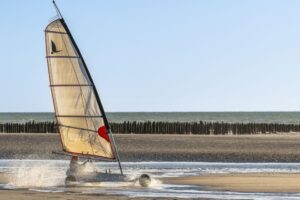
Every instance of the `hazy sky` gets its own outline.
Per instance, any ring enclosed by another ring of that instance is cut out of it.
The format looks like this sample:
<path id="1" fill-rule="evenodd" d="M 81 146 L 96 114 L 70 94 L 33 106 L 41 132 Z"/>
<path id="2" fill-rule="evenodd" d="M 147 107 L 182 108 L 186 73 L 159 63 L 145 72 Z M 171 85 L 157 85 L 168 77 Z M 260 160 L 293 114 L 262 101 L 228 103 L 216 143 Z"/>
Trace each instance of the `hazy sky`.
<path id="1" fill-rule="evenodd" d="M 169 0 L 121 0 L 117 1 L 91 0 L 56 0 L 84 57 L 96 84 L 106 111 L 279 111 L 300 110 L 300 1 L 253 0 L 245 1 Z M 56 14 L 50 0 L 11 0 L 1 2 L 0 11 L 0 53 L 0 112 L 36 112 L 53 110 L 45 56 L 44 28 Z"/>

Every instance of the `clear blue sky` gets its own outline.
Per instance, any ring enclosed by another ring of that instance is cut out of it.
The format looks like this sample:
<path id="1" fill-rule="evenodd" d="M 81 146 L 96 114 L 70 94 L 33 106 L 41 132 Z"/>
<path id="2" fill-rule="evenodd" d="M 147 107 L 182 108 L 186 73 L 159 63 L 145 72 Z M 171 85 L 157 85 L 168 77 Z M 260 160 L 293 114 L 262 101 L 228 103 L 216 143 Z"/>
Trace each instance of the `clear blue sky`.
<path id="1" fill-rule="evenodd" d="M 300 1 L 264 0 L 232 1 L 180 0 L 114 0 L 110 1 L 98 0 L 56 0 L 84 56 L 98 89 L 106 111 L 281 111 L 300 110 Z M 44 35 L 43 31 L 48 22 L 55 16 L 55 11 L 50 0 L 25 0 L 10 0 L 1 2 L 0 22 L 0 53 L 0 112 L 26 112 L 53 111 L 45 57 Z"/>

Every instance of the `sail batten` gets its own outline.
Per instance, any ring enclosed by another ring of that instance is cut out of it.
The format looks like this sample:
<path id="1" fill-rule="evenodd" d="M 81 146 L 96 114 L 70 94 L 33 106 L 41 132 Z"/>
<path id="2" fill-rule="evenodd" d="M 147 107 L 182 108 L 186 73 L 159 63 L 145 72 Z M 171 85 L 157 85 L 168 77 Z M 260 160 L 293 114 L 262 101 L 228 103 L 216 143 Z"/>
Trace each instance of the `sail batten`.
<path id="1" fill-rule="evenodd" d="M 77 56 L 46 56 L 46 58 L 72 58 L 77 59 L 81 57 Z"/>
<path id="2" fill-rule="evenodd" d="M 115 159 L 113 147 L 108 138 L 108 133 L 109 127 L 97 92 L 92 79 L 79 50 L 74 40 L 70 34 L 68 28 L 62 19 L 57 19 L 49 24 L 45 30 L 46 42 L 46 55 L 48 66 L 50 85 L 55 111 L 55 116 L 58 124 L 63 150 L 69 153 L 103 157 L 101 158 Z"/>
<path id="3" fill-rule="evenodd" d="M 77 84 L 79 85 L 71 84 L 56 84 L 52 85 L 48 85 L 51 87 L 85 87 L 83 86 L 90 87 L 94 85 L 86 84 Z"/>
<path id="4" fill-rule="evenodd" d="M 102 115 L 96 116 L 82 115 L 56 115 L 56 117 L 76 117 L 91 118 L 102 118 L 103 116 Z"/>
<path id="5" fill-rule="evenodd" d="M 53 31 L 45 30 L 45 32 L 49 33 L 60 34 L 69 34 L 65 32 Z"/>
<path id="6" fill-rule="evenodd" d="M 78 127 L 71 126 L 61 125 L 59 123 L 58 127 L 59 126 L 67 128 L 75 129 L 80 130 L 92 132 L 95 132 L 96 134 L 96 131 L 90 129 L 86 129 Z"/>

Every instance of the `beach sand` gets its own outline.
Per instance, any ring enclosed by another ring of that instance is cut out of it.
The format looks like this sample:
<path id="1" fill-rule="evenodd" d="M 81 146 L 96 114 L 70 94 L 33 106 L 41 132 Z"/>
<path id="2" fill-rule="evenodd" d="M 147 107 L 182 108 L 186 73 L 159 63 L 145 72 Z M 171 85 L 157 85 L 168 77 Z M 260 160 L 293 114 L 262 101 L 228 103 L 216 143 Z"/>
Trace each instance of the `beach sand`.
<path id="1" fill-rule="evenodd" d="M 235 192 L 249 192 L 278 193 L 300 193 L 300 173 L 246 173 L 244 174 L 206 174 L 202 176 L 180 177 L 164 178 L 163 182 L 168 184 L 185 185 L 192 185 L 203 186 L 211 190 L 227 190 Z"/>
<path id="2" fill-rule="evenodd" d="M 173 199 L 180 200 L 177 198 L 144 198 L 138 197 L 134 198 L 130 197 L 113 195 L 94 195 L 74 193 L 55 193 L 41 192 L 18 190 L 1 190 L 0 193 L 0 200 L 47 200 L 51 199 L 60 200 L 128 200 L 132 199 L 139 200 L 168 200 L 166 199 L 175 200 Z M 206 199 L 200 199 L 203 200 L 208 200 Z"/>
<path id="3" fill-rule="evenodd" d="M 50 199 L 61 200 L 100 200 L 98 199 L 105 200 L 127 200 L 131 199 L 131 198 L 123 196 L 113 196 L 107 195 L 109 196 L 101 195 L 90 195 L 86 194 L 68 193 L 54 193 L 40 192 L 20 190 L 1 190 L 0 193 L 0 199 L 3 200 L 46 200 Z M 146 200 L 148 198 L 136 198 L 141 200 L 145 199 Z"/>
<path id="4" fill-rule="evenodd" d="M 97 200 L 101 199 L 102 200 L 128 200 L 132 199 L 139 200 L 166 200 L 170 199 L 175 200 L 181 200 L 181 198 L 177 198 L 149 197 L 129 197 L 120 195 L 116 195 L 94 194 L 87 194 L 71 191 L 73 192 L 41 192 L 32 190 L 24 189 L 16 189 L 12 190 L 8 189 L 1 189 L 0 192 L 0 200 L 7 200 L 5 199 L 14 200 L 45 200 L 51 199 L 60 200 Z M 0 184 L 6 184 L 10 182 L 10 175 L 5 173 L 0 173 Z M 203 198 L 200 199 L 203 200 L 207 200 L 209 199 Z"/>
<path id="5" fill-rule="evenodd" d="M 180 177 L 162 178 L 163 184 L 185 185 L 191 185 L 202 186 L 203 190 L 242 192 L 263 193 L 300 193 L 300 173 L 247 173 L 245 174 L 204 174 L 201 176 Z M 147 197 L 143 198 L 137 197 L 137 198 L 113 195 L 93 194 L 87 194 L 72 192 L 63 192 L 59 193 L 41 192 L 23 189 L 19 189 L 17 190 L 0 190 L 0 199 L 4 199 L 17 200 L 21 199 L 26 200 L 54 199 L 63 200 L 79 200 L 83 199 L 88 200 L 100 199 L 107 200 L 122 200 L 135 199 L 148 200 L 152 199 L 154 200 L 175 199 L 179 200 L 181 198 L 167 198 Z M 3 173 L 0 176 L 0 183 L 4 183 L 8 180 Z"/>
<path id="6" fill-rule="evenodd" d="M 169 135 L 115 134 L 116 142 L 118 146 L 120 157 L 122 161 L 190 161 L 213 162 L 300 162 L 300 134 L 274 135 L 254 135 L 224 136 L 220 135 L 216 136 L 182 135 Z M 27 133 L 25 134 L 0 134 L 0 159 L 68 159 L 68 157 L 52 154 L 52 151 L 61 151 L 61 146 L 58 134 L 31 134 Z"/>
<path id="7" fill-rule="evenodd" d="M 221 162 L 300 162 L 300 134 L 274 135 L 254 135 L 232 136 L 209 136 L 187 135 L 150 135 L 116 134 L 116 142 L 119 148 L 122 161 L 198 161 Z M 300 174 L 290 173 L 248 173 L 246 174 L 203 174 L 202 176 L 166 178 L 162 179 L 163 183 L 169 184 L 194 185 L 198 185 L 211 190 L 226 190 L 238 192 L 300 192 Z M 0 159 L 68 159 L 68 157 L 61 156 L 53 154 L 50 152 L 62 150 L 58 134 L 0 134 Z M 28 200 L 43 199 L 73 200 L 82 199 L 108 199 L 115 200 L 132 198 L 124 196 L 117 196 L 95 195 L 71 193 L 66 192 L 62 193 L 55 193 L 39 192 L 22 189 L 18 190 L 0 190 L 0 200 L 5 199 L 15 200 L 20 199 Z M 9 181 L 3 172 L 0 176 L 0 184 Z M 167 199 L 165 198 L 135 198 L 138 199 Z"/>

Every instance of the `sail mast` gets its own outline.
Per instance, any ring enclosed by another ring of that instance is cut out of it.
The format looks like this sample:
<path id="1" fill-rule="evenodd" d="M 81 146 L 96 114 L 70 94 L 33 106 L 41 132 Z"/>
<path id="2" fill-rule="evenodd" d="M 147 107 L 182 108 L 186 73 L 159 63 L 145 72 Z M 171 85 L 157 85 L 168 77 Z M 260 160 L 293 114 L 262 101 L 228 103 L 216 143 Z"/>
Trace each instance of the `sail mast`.
<path id="1" fill-rule="evenodd" d="M 59 18 L 63 19 L 63 17 L 55 1 L 56 0 L 53 0 L 53 4 L 57 12 Z"/>
<path id="2" fill-rule="evenodd" d="M 90 73 L 85 62 L 81 53 L 70 31 L 59 9 L 54 0 L 53 1 L 53 3 L 59 17 L 63 26 L 68 34 L 69 34 L 70 39 L 74 45 L 74 46 L 78 53 L 80 58 L 81 58 L 83 65 L 90 80 L 92 84 L 93 89 L 96 99 L 97 102 L 99 106 L 99 108 L 103 116 L 103 118 L 104 124 L 107 129 L 107 130 L 112 141 L 113 150 L 117 160 L 120 170 L 120 171 L 123 176 L 123 172 L 119 156 L 117 147 L 116 146 L 114 138 L 109 124 L 102 104 L 97 90 L 94 83 Z"/>

